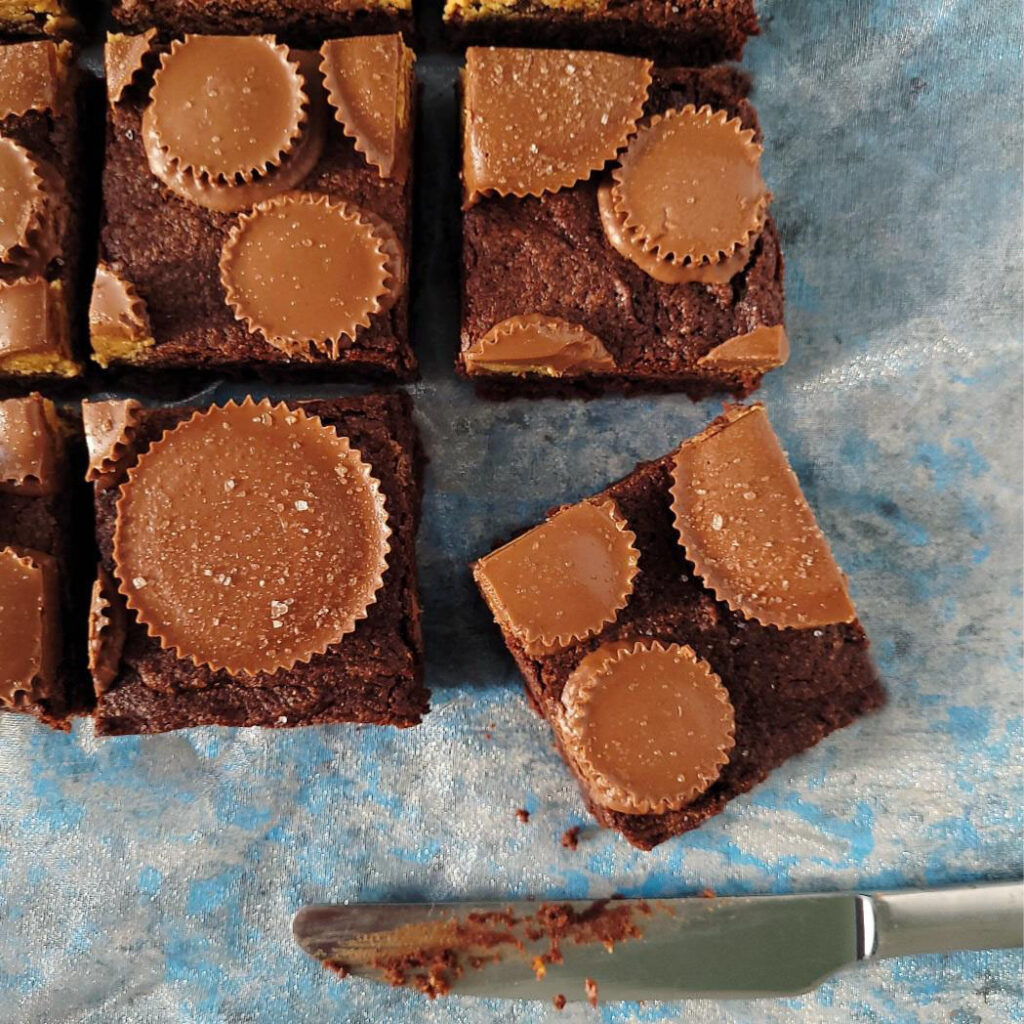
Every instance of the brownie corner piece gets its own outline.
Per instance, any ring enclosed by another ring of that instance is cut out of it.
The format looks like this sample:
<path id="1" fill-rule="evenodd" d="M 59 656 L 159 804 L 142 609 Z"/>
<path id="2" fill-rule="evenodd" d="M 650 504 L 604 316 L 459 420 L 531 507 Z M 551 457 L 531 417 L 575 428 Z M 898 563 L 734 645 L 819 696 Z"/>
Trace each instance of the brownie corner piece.
<path id="1" fill-rule="evenodd" d="M 558 750 L 579 781 L 586 803 L 597 820 L 643 850 L 697 827 L 793 756 L 884 703 L 884 694 L 869 655 L 869 644 L 849 597 L 847 586 L 761 405 L 736 406 L 674 452 L 646 464 L 591 499 L 563 509 L 474 564 L 474 577 L 523 675 L 530 702 L 551 725 Z"/>
<path id="2" fill-rule="evenodd" d="M 0 45 L 0 167 L 5 185 L 0 195 L 0 222 L 3 226 L 0 272 L 0 381 L 24 391 L 35 385 L 77 376 L 82 370 L 76 357 L 78 309 L 80 155 L 77 140 L 77 111 L 79 74 L 74 65 L 75 50 L 71 43 L 44 39 Z"/>
<path id="3" fill-rule="evenodd" d="M 756 389 L 765 373 L 786 363 L 790 351 L 784 325 L 783 261 L 768 190 L 760 172 L 761 135 L 746 76 L 732 68 L 663 68 L 644 59 L 597 52 L 470 48 L 462 87 L 464 191 L 461 340 L 456 369 L 487 396 L 592 394 L 607 391 L 681 391 L 696 399 L 721 391 L 742 398 Z"/>
<path id="4" fill-rule="evenodd" d="M 560 0 L 537 5 L 525 5 L 506 0 L 446 0 L 443 19 L 449 36 L 456 43 L 467 45 L 493 44 L 566 47 L 604 50 L 655 57 L 662 60 L 696 66 L 741 59 L 747 39 L 758 32 L 758 22 L 753 0 L 679 0 L 670 4 L 653 4 L 632 0 L 592 10 Z"/>
<path id="5" fill-rule="evenodd" d="M 252 401 L 200 408 L 145 408 L 133 401 L 86 403 L 83 410 L 94 489 L 100 565 L 90 618 L 90 665 L 97 695 L 95 726 L 99 735 L 153 733 L 205 724 L 276 727 L 349 722 L 412 726 L 429 710 L 429 692 L 424 685 L 415 549 L 420 499 L 420 449 L 407 395 L 372 394 L 358 397 L 276 404 Z"/>
<path id="6" fill-rule="evenodd" d="M 73 622 L 76 613 L 71 502 L 70 428 L 51 401 L 35 394 L 25 397 L 0 400 L 0 712 L 30 714 L 56 729 L 69 730 L 69 716 L 82 711 L 83 695 L 73 653 L 78 639 Z"/>
<path id="7" fill-rule="evenodd" d="M 330 39 L 314 50 L 292 48 L 273 36 L 186 36 L 150 29 L 140 34 L 109 34 L 105 50 L 107 90 L 106 150 L 98 268 L 88 317 L 94 358 L 101 367 L 134 376 L 181 371 L 294 379 L 412 380 L 419 373 L 410 342 L 407 287 L 410 254 L 414 55 L 398 34 Z"/>

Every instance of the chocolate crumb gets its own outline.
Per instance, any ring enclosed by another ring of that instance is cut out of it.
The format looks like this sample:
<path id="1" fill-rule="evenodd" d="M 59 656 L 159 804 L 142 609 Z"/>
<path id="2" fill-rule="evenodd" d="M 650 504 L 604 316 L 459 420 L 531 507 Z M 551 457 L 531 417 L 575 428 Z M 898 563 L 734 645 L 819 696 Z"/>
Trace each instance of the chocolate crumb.
<path id="1" fill-rule="evenodd" d="M 705 887 L 699 893 L 700 897 L 708 899 L 716 898 L 716 894 L 715 890 L 709 887 Z"/>
<path id="2" fill-rule="evenodd" d="M 565 995 L 560 993 L 554 996 L 552 1001 L 555 1009 L 561 1011 L 565 1006 L 567 1001 Z"/>
<path id="3" fill-rule="evenodd" d="M 529 822 L 530 818 L 530 812 L 523 808 L 518 808 L 515 813 L 517 818 L 520 823 L 525 824 Z"/>
<path id="4" fill-rule="evenodd" d="M 576 850 L 578 847 L 580 826 L 573 826 L 565 831 L 560 840 L 562 846 L 570 850 Z"/>
<path id="5" fill-rule="evenodd" d="M 592 1008 L 597 1008 L 598 996 L 598 987 L 596 981 L 588 977 L 585 980 L 585 990 L 588 1001 Z"/>

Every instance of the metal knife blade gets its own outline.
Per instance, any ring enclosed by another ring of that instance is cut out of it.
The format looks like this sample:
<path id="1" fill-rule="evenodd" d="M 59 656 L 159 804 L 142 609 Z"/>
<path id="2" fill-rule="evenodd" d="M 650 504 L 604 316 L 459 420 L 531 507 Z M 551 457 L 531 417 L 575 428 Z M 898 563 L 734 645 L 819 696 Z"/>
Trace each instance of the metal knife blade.
<path id="1" fill-rule="evenodd" d="M 838 893 L 791 896 L 493 903 L 361 904 L 304 907 L 291 923 L 295 940 L 309 954 L 337 972 L 415 988 L 431 996 L 449 993 L 515 999 L 671 1000 L 692 997 L 747 997 L 796 994 L 810 990 L 835 972 L 868 957 L 965 948 L 994 948 L 1021 945 L 1022 886 L 1016 882 L 886 894 Z"/>

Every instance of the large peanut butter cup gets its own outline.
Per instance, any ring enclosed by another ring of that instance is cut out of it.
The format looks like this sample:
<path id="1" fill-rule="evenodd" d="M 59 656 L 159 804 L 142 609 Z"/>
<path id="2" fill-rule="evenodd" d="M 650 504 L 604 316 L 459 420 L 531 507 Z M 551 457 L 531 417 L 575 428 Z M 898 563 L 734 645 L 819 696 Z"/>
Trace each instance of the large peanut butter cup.
<path id="1" fill-rule="evenodd" d="M 655 117 L 637 133 L 613 170 L 612 204 L 633 240 L 645 251 L 675 263 L 700 265 L 728 259 L 750 243 L 763 227 L 769 196 L 760 172 L 761 147 L 754 141 L 754 132 L 720 110 L 690 105 Z"/>
<path id="2" fill-rule="evenodd" d="M 564 747 L 590 786 L 596 801 L 604 807 L 627 814 L 660 814 L 687 806 L 717 779 L 734 745 L 734 712 L 728 693 L 716 673 L 688 646 L 647 641 L 604 644 L 586 656 L 570 677 L 561 696 L 563 710 L 559 724 Z"/>
<path id="3" fill-rule="evenodd" d="M 675 525 L 686 554 L 705 585 L 733 610 L 768 626 L 804 629 L 851 621 L 856 617 L 844 578 L 804 496 L 797 479 L 761 405 L 729 408 L 721 419 L 682 445 L 675 455 L 671 493 Z"/>
<path id="4" fill-rule="evenodd" d="M 198 412 L 163 435 L 141 455 L 122 485 L 114 534 L 114 557 L 121 594 L 147 631 L 180 658 L 236 675 L 271 673 L 311 660 L 352 632 L 368 612 L 383 584 L 390 535 L 384 497 L 371 469 L 345 437 L 299 409 L 246 399 L 241 405 L 231 404 Z"/>
<path id="5" fill-rule="evenodd" d="M 598 337 L 579 325 L 560 318 L 531 313 L 509 318 L 495 325 L 468 348 L 462 356 L 469 375 L 496 372 L 518 374 L 532 373 L 556 377 L 575 374 L 613 372 L 616 364 L 603 342 Z"/>
<path id="6" fill-rule="evenodd" d="M 528 653 L 538 654 L 562 647 L 596 633 L 616 618 L 631 596 L 639 558 L 634 536 L 612 501 L 584 501 L 558 512 L 547 521 L 479 560 L 472 569 L 497 621 L 521 642 Z"/>
<path id="7" fill-rule="evenodd" d="M 393 252 L 401 246 L 379 219 L 370 217 L 351 204 L 331 201 L 327 196 L 287 195 L 258 205 L 250 213 L 241 215 L 231 229 L 222 252 L 220 271 L 227 301 L 237 318 L 273 345 L 296 357 L 309 356 L 311 348 L 337 359 L 344 339 L 354 339 L 359 329 L 369 327 L 372 316 L 384 309 L 395 285 Z"/>
<path id="8" fill-rule="evenodd" d="M 463 174 L 467 206 L 487 195 L 537 196 L 572 186 L 613 160 L 637 129 L 651 80 L 651 61 L 596 52 L 503 48 L 469 48 L 464 76 Z"/>

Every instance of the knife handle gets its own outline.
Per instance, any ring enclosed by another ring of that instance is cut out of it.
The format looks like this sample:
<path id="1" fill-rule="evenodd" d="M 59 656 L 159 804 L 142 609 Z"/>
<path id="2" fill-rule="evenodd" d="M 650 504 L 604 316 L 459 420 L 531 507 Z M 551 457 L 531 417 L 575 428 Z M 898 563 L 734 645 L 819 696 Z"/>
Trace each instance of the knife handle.
<path id="1" fill-rule="evenodd" d="M 1019 948 L 1024 942 L 1024 884 L 1015 881 L 962 886 L 929 890 L 871 893 L 862 898 L 867 905 L 862 908 L 866 955 L 876 957 L 891 957 L 968 950 Z M 873 943 L 870 933 L 873 924 Z"/>

